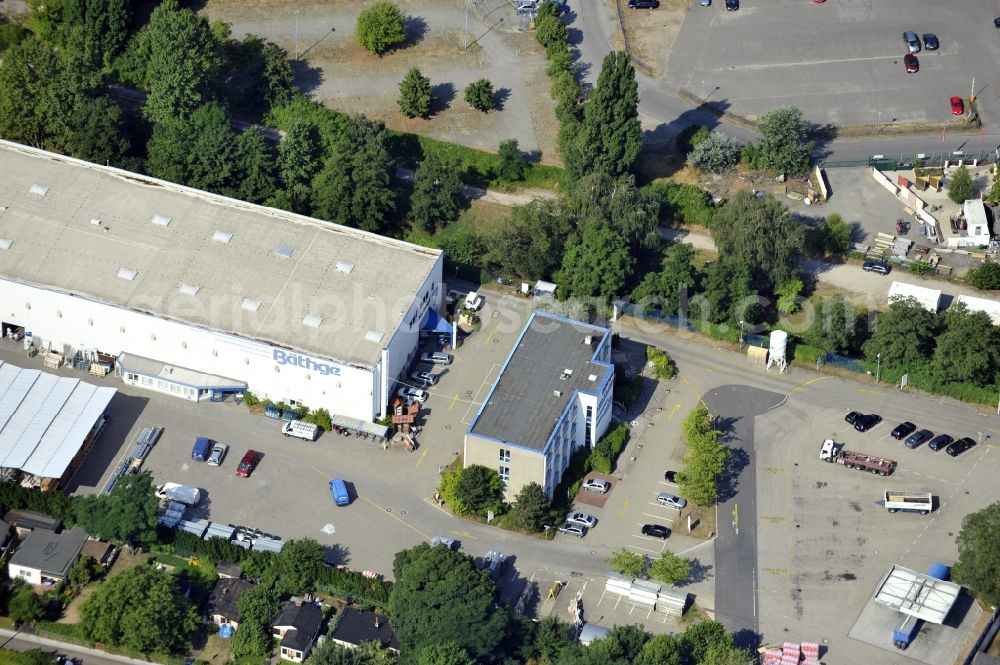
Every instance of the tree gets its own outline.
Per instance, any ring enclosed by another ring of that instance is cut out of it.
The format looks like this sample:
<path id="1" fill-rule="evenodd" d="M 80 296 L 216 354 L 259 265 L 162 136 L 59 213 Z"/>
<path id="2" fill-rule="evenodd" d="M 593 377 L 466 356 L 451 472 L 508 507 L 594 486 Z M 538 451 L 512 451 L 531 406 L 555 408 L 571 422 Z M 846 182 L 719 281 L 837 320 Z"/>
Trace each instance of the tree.
<path id="1" fill-rule="evenodd" d="M 323 168 L 313 181 L 312 206 L 315 215 L 340 224 L 354 226 L 373 232 L 384 232 L 396 204 L 395 193 L 391 186 L 393 160 L 389 148 L 389 137 L 384 125 L 359 115 L 350 118 L 340 139 L 334 147 Z"/>
<path id="2" fill-rule="evenodd" d="M 311 192 L 310 183 L 319 166 L 321 147 L 317 131 L 313 125 L 298 118 L 293 122 L 279 147 L 277 163 L 279 177 L 285 187 L 285 202 L 289 210 L 305 214 L 308 210 Z"/>
<path id="3" fill-rule="evenodd" d="M 230 641 L 230 655 L 234 660 L 238 659 L 270 656 L 273 640 L 270 631 L 263 625 L 256 622 L 248 622 L 244 620 L 240 622 Z"/>
<path id="4" fill-rule="evenodd" d="M 599 171 L 614 177 L 620 176 L 629 170 L 641 150 L 641 127 L 637 113 L 638 91 L 635 73 L 628 54 L 622 51 L 608 53 L 603 62 L 601 72 L 584 108 L 584 115 L 578 138 L 579 160 L 566 165 L 572 177 L 576 177 Z"/>
<path id="5" fill-rule="evenodd" d="M 107 96 L 87 97 L 82 98 L 76 107 L 68 132 L 62 139 L 65 150 L 74 157 L 101 164 L 114 164 L 123 158 L 130 148 L 129 139 L 125 136 L 121 108 Z"/>
<path id="6" fill-rule="evenodd" d="M 179 9 L 176 0 L 165 0 L 153 10 L 148 27 L 149 58 L 146 73 L 146 81 L 149 92 L 144 109 L 146 116 L 155 124 L 174 118 L 186 117 L 210 97 L 209 86 L 216 77 L 222 63 L 217 43 L 206 19 L 187 9 Z"/>
<path id="7" fill-rule="evenodd" d="M 277 616 L 280 608 L 280 603 L 274 591 L 261 584 L 257 584 L 244 592 L 236 603 L 243 622 L 254 622 L 267 625 Z M 301 541 L 289 541 L 298 543 Z"/>
<path id="8" fill-rule="evenodd" d="M 538 483 L 530 482 L 523 486 L 516 497 L 510 513 L 510 521 L 515 528 L 536 532 L 541 530 L 549 514 L 550 506 L 550 500 Z"/>
<path id="9" fill-rule="evenodd" d="M 248 127 L 237 136 L 232 157 L 232 180 L 227 190 L 228 195 L 253 203 L 261 204 L 272 196 L 277 186 L 274 170 L 276 157 L 270 145 L 256 129 Z"/>
<path id="10" fill-rule="evenodd" d="M 487 79 L 483 78 L 471 83 L 465 88 L 464 95 L 465 101 L 472 107 L 477 110 L 484 112 L 488 112 L 494 108 L 494 89 L 492 83 Z"/>
<path id="11" fill-rule="evenodd" d="M 496 470 L 480 465 L 471 465 L 461 471 L 456 488 L 457 497 L 467 513 L 485 516 L 488 510 L 498 511 L 502 505 L 503 497 L 503 484 Z"/>
<path id="12" fill-rule="evenodd" d="M 654 249 L 659 246 L 660 238 L 657 230 L 659 203 L 652 191 L 636 188 L 633 175 L 625 175 L 615 178 L 602 173 L 593 173 L 578 180 L 574 185 L 566 202 L 567 211 L 576 221 L 578 227 L 608 228 L 627 241 L 634 254 L 643 249 Z"/>
<path id="13" fill-rule="evenodd" d="M 307 538 L 287 541 L 277 557 L 279 575 L 278 584 L 279 588 L 292 594 L 296 594 L 312 590 L 325 563 L 326 556 L 322 546 L 317 541 Z"/>
<path id="14" fill-rule="evenodd" d="M 504 274 L 519 278 L 536 279 L 550 276 L 559 265 L 565 243 L 573 227 L 570 215 L 557 201 L 537 200 L 522 206 L 515 207 L 505 225 L 499 225 L 486 232 L 486 262 Z"/>
<path id="15" fill-rule="evenodd" d="M 186 165 L 187 176 L 185 184 L 195 188 L 215 192 L 221 192 L 228 186 L 231 179 L 233 155 L 236 141 L 236 135 L 225 112 L 217 102 L 211 102 L 200 107 L 191 114 L 190 121 L 186 124 L 190 131 L 189 143 L 190 147 Z"/>
<path id="16" fill-rule="evenodd" d="M 623 547 L 605 559 L 605 561 L 613 571 L 629 577 L 639 577 L 645 569 L 647 562 L 644 556 L 637 554 Z"/>
<path id="17" fill-rule="evenodd" d="M 647 273 L 632 294 L 632 300 L 644 306 L 650 305 L 669 315 L 679 313 L 688 300 L 688 292 L 695 286 L 695 271 L 693 265 L 694 251 L 690 244 L 678 243 L 668 247 L 663 256 L 660 271 Z"/>
<path id="18" fill-rule="evenodd" d="M 393 573 L 395 581 L 390 595 L 389 606 L 394 628 L 403 652 L 417 652 L 427 645 L 453 642 L 477 659 L 491 660 L 503 640 L 508 621 L 506 611 L 495 606 L 496 587 L 487 571 L 477 569 L 469 557 L 442 547 L 431 547 L 425 543 L 395 554 Z"/>
<path id="19" fill-rule="evenodd" d="M 421 649 L 417 656 L 415 665 L 478 665 L 465 649 L 453 642 L 446 642 L 439 644 L 429 644 Z"/>
<path id="20" fill-rule="evenodd" d="M 395 45 L 403 43 L 406 39 L 405 18 L 402 12 L 396 5 L 386 1 L 380 1 L 362 11 L 358 16 L 356 24 L 356 38 L 360 46 L 377 55 L 381 55 Z"/>
<path id="21" fill-rule="evenodd" d="M 892 301 L 888 310 L 877 315 L 871 337 L 863 344 L 863 351 L 866 359 L 870 362 L 876 362 L 877 355 L 881 354 L 881 362 L 889 367 L 906 368 L 914 368 L 924 365 L 931 356 L 937 331 L 937 317 L 912 298 L 899 298 Z"/>
<path id="22" fill-rule="evenodd" d="M 715 649 L 733 646 L 733 639 L 722 624 L 714 621 L 702 621 L 688 628 L 679 636 L 682 655 L 682 661 L 690 663 L 702 663 L 711 650 Z"/>
<path id="23" fill-rule="evenodd" d="M 765 292 L 773 292 L 774 286 L 794 277 L 798 271 L 798 265 L 804 242 L 803 226 L 793 218 L 785 206 L 771 196 L 757 198 L 749 190 L 740 190 L 727 204 L 717 211 L 712 223 L 712 233 L 722 261 L 741 260 L 751 267 L 754 287 Z"/>
<path id="24" fill-rule="evenodd" d="M 9 603 L 8 614 L 15 622 L 23 624 L 34 624 L 44 616 L 44 608 L 41 601 L 31 585 L 23 584 L 18 584 L 12 594 Z"/>
<path id="25" fill-rule="evenodd" d="M 792 278 L 778 285 L 775 289 L 775 295 L 777 298 L 777 308 L 780 313 L 784 315 L 789 315 L 795 313 L 799 308 L 799 298 L 804 286 L 803 282 L 797 278 Z"/>
<path id="26" fill-rule="evenodd" d="M 762 116 L 758 122 L 757 129 L 761 137 L 759 147 L 761 151 L 764 168 L 775 172 L 799 175 L 808 170 L 810 156 L 813 144 L 807 140 L 811 127 L 808 121 L 803 118 L 801 110 L 793 106 L 781 106 Z"/>
<path id="27" fill-rule="evenodd" d="M 697 143 L 692 139 L 693 148 L 687 155 L 687 160 L 693 165 L 703 171 L 708 171 L 714 173 L 724 173 L 733 168 L 739 160 L 740 149 L 729 137 L 718 132 L 712 132 L 703 140 Z"/>
<path id="28" fill-rule="evenodd" d="M 808 330 L 804 333 L 803 337 L 806 342 L 826 353 L 844 353 L 854 348 L 856 337 L 856 320 L 853 306 L 841 296 L 837 295 L 830 298 L 822 299 L 816 302 L 812 321 Z"/>
<path id="29" fill-rule="evenodd" d="M 711 414 L 703 403 L 693 409 L 685 419 L 683 425 L 685 442 L 687 447 L 684 466 L 677 476 L 677 480 L 681 493 L 697 506 L 713 506 L 717 499 L 717 489 L 716 478 L 723 470 L 730 456 L 729 451 L 722 445 L 720 432 L 714 428 Z"/>
<path id="30" fill-rule="evenodd" d="M 579 237 L 572 238 L 565 248 L 562 267 L 556 276 L 563 293 L 571 296 L 587 298 L 594 297 L 607 301 L 610 297 L 621 293 L 632 271 L 634 260 L 627 242 L 610 228 L 588 225 Z"/>
<path id="31" fill-rule="evenodd" d="M 297 91 L 294 81 L 294 73 L 287 59 L 287 52 L 276 44 L 268 43 L 263 46 L 263 72 L 261 77 L 259 94 L 264 100 L 268 109 L 275 106 L 288 103 L 293 98 Z"/>
<path id="32" fill-rule="evenodd" d="M 939 381 L 971 383 L 985 388 L 995 382 L 1000 368 L 1000 329 L 994 326 L 989 315 L 983 311 L 969 312 L 963 302 L 949 308 L 942 316 L 944 330 L 937 336 L 931 364 L 932 375 Z"/>
<path id="33" fill-rule="evenodd" d="M 78 525 L 93 536 L 133 546 L 147 545 L 156 541 L 156 523 L 159 511 L 159 502 L 155 495 L 151 477 L 148 473 L 122 475 L 110 494 L 92 495 L 84 498 L 76 504 Z"/>
<path id="34" fill-rule="evenodd" d="M 103 573 L 103 569 L 91 556 L 80 556 L 73 564 L 70 569 L 67 576 L 69 584 L 77 589 L 80 589 L 99 577 Z"/>
<path id="35" fill-rule="evenodd" d="M 63 66 L 56 51 L 35 37 L 29 37 L 11 48 L 6 54 L 0 67 L 0 137 L 38 147 L 51 147 L 53 140 L 69 122 L 67 104 L 64 93 L 58 87 L 64 75 Z"/>
<path id="36" fill-rule="evenodd" d="M 461 199 L 462 185 L 459 165 L 453 158 L 441 157 L 432 152 L 426 155 L 418 165 L 414 175 L 414 187 L 410 202 L 410 216 L 420 229 L 432 232 L 437 228 L 457 219 L 461 210 Z"/>
<path id="37" fill-rule="evenodd" d="M 654 560 L 650 563 L 648 573 L 652 578 L 668 584 L 673 585 L 685 580 L 689 577 L 691 568 L 691 563 L 690 559 L 678 556 L 670 551 L 664 551 L 659 558 Z"/>
<path id="38" fill-rule="evenodd" d="M 966 280 L 976 288 L 982 290 L 995 290 L 1000 289 L 1000 263 L 996 262 L 985 262 L 978 266 L 968 271 L 966 275 Z"/>
<path id="39" fill-rule="evenodd" d="M 396 660 L 393 654 L 376 642 L 364 642 L 356 647 L 345 647 L 331 640 L 327 640 L 310 653 L 310 662 L 314 665 L 395 665 Z"/>
<path id="40" fill-rule="evenodd" d="M 398 100 L 399 109 L 406 116 L 411 118 L 416 117 L 425 118 L 429 115 L 433 101 L 433 96 L 429 77 L 424 76 L 417 67 L 412 67 L 407 73 L 399 84 L 400 96 Z"/>
<path id="41" fill-rule="evenodd" d="M 81 628 L 86 637 L 94 641 L 135 650 L 145 654 L 154 653 L 173 653 L 189 647 L 189 636 L 198 624 L 197 610 L 189 605 L 175 577 L 155 569 L 151 562 L 146 562 L 125 571 L 99 586 L 81 607 Z"/>
<path id="42" fill-rule="evenodd" d="M 958 558 L 952 572 L 955 581 L 971 588 L 977 596 L 988 605 L 1000 605 L 1000 549 L 997 545 L 1000 540 L 1000 502 L 996 502 L 976 512 L 966 515 L 963 520 L 960 532 L 956 539 Z"/>
<path id="43" fill-rule="evenodd" d="M 739 648 L 733 645 L 710 645 L 706 651 L 699 665 L 756 665 L 758 659 L 745 649 Z"/>
<path id="44" fill-rule="evenodd" d="M 833 213 L 824 219 L 824 224 L 820 233 L 820 245 L 819 249 L 825 256 L 840 256 L 845 254 L 850 250 L 853 232 L 850 224 L 844 221 L 840 213 Z"/>
<path id="45" fill-rule="evenodd" d="M 690 317 L 716 323 L 728 322 L 735 324 L 741 320 L 751 323 L 758 323 L 761 318 L 761 310 L 757 293 L 753 288 L 750 268 L 744 260 L 740 259 L 716 260 L 709 265 L 704 285 L 704 292 L 693 298 L 690 304 Z"/>
<path id="46" fill-rule="evenodd" d="M 538 623 L 534 639 L 533 649 L 540 657 L 543 663 L 553 664 L 559 655 L 572 643 L 569 637 L 570 627 L 554 616 L 548 615 Z"/>
<path id="47" fill-rule="evenodd" d="M 634 665 L 680 665 L 681 649 L 677 636 L 666 634 L 661 634 L 654 636 L 644 644 Z"/>
<path id="48" fill-rule="evenodd" d="M 510 139 L 500 143 L 498 153 L 499 158 L 494 176 L 503 181 L 510 182 L 514 182 L 523 180 L 527 165 L 524 155 L 519 148 L 517 139 Z"/>
<path id="49" fill-rule="evenodd" d="M 98 67 L 108 67 L 112 60 L 124 46 L 128 38 L 131 19 L 131 2 L 127 0 L 63 0 L 62 21 L 64 26 L 78 27 L 82 33 L 82 44 L 86 61 L 93 63 Z"/>
<path id="50" fill-rule="evenodd" d="M 952 175 L 950 181 L 948 188 L 948 196 L 954 203 L 961 204 L 973 197 L 975 187 L 971 175 L 964 165 L 957 168 Z"/>
<path id="51" fill-rule="evenodd" d="M 562 23 L 558 15 L 557 7 L 547 7 L 551 3 L 543 2 L 539 8 L 535 19 L 536 39 L 541 46 L 547 50 L 558 44 L 564 44 L 568 41 L 569 33 L 567 26 Z"/>
<path id="52" fill-rule="evenodd" d="M 243 593 L 236 603 L 241 616 L 241 621 L 231 643 L 231 656 L 235 659 L 247 657 L 263 657 L 269 655 L 272 647 L 270 624 L 279 611 L 279 602 L 273 590 L 265 584 L 257 584 Z"/>

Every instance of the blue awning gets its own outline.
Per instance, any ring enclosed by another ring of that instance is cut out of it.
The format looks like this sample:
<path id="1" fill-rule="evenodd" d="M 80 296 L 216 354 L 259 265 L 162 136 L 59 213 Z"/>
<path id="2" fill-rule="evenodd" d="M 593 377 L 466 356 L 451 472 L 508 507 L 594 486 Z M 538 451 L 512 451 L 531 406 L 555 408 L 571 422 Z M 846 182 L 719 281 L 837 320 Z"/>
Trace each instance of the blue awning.
<path id="1" fill-rule="evenodd" d="M 452 334 L 452 325 L 444 319 L 433 309 L 428 309 L 428 313 L 424 323 L 423 323 L 420 330 L 429 330 L 448 334 Z"/>

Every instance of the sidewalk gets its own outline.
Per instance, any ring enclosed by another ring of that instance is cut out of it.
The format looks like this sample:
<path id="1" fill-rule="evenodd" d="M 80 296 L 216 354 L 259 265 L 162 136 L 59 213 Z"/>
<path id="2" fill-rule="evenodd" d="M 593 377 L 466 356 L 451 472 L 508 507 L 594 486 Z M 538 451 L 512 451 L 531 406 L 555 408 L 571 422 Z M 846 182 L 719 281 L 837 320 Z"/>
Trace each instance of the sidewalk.
<path id="1" fill-rule="evenodd" d="M 71 643 L 40 636 L 33 633 L 28 633 L 6 629 L 0 629 L 0 636 L 6 642 L 13 639 L 31 643 L 43 648 L 54 649 L 60 653 L 81 654 L 105 661 L 114 661 L 136 665 L 148 665 L 151 661 L 137 659 Z"/>

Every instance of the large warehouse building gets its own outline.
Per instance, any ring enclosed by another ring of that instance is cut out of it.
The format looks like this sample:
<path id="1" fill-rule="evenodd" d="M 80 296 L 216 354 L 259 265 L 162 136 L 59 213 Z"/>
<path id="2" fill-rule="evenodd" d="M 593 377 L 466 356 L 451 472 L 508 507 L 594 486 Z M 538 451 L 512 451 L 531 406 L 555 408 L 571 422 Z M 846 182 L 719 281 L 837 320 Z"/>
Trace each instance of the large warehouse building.
<path id="1" fill-rule="evenodd" d="M 505 487 L 505 498 L 511 502 L 525 485 L 535 481 L 550 497 L 560 481 L 573 453 L 581 447 L 593 447 L 605 433 L 611 421 L 614 366 L 610 361 L 611 334 L 607 329 L 535 310 L 522 332 L 465 436 L 464 463 L 466 467 L 476 464 L 497 469 Z"/>
<path id="2" fill-rule="evenodd" d="M 0 141 L 0 322 L 3 334 L 21 335 L 40 352 L 75 358 L 117 358 L 116 371 L 126 383 L 193 401 L 215 399 L 249 390 L 258 396 L 368 421 L 384 415 L 397 378 L 404 372 L 416 353 L 420 327 L 443 302 L 441 252 L 350 228 L 179 186 L 168 182 Z"/>

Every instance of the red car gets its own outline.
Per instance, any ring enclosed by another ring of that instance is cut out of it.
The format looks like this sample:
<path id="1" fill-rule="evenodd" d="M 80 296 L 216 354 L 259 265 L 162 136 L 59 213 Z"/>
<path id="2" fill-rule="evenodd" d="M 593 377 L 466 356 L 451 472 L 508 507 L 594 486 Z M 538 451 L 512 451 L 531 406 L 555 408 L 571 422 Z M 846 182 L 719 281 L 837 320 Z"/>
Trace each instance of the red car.
<path id="1" fill-rule="evenodd" d="M 915 73 L 919 71 L 919 63 L 917 57 L 911 53 L 907 53 L 904 57 L 904 62 L 905 68 L 907 73 Z"/>
<path id="2" fill-rule="evenodd" d="M 954 96 L 950 98 L 951 113 L 955 115 L 962 115 L 964 112 L 964 105 L 963 101 L 960 97 Z"/>
<path id="3" fill-rule="evenodd" d="M 247 478 L 252 474 L 258 463 L 260 458 L 259 453 L 251 449 L 244 455 L 236 471 L 236 475 L 240 477 Z"/>

